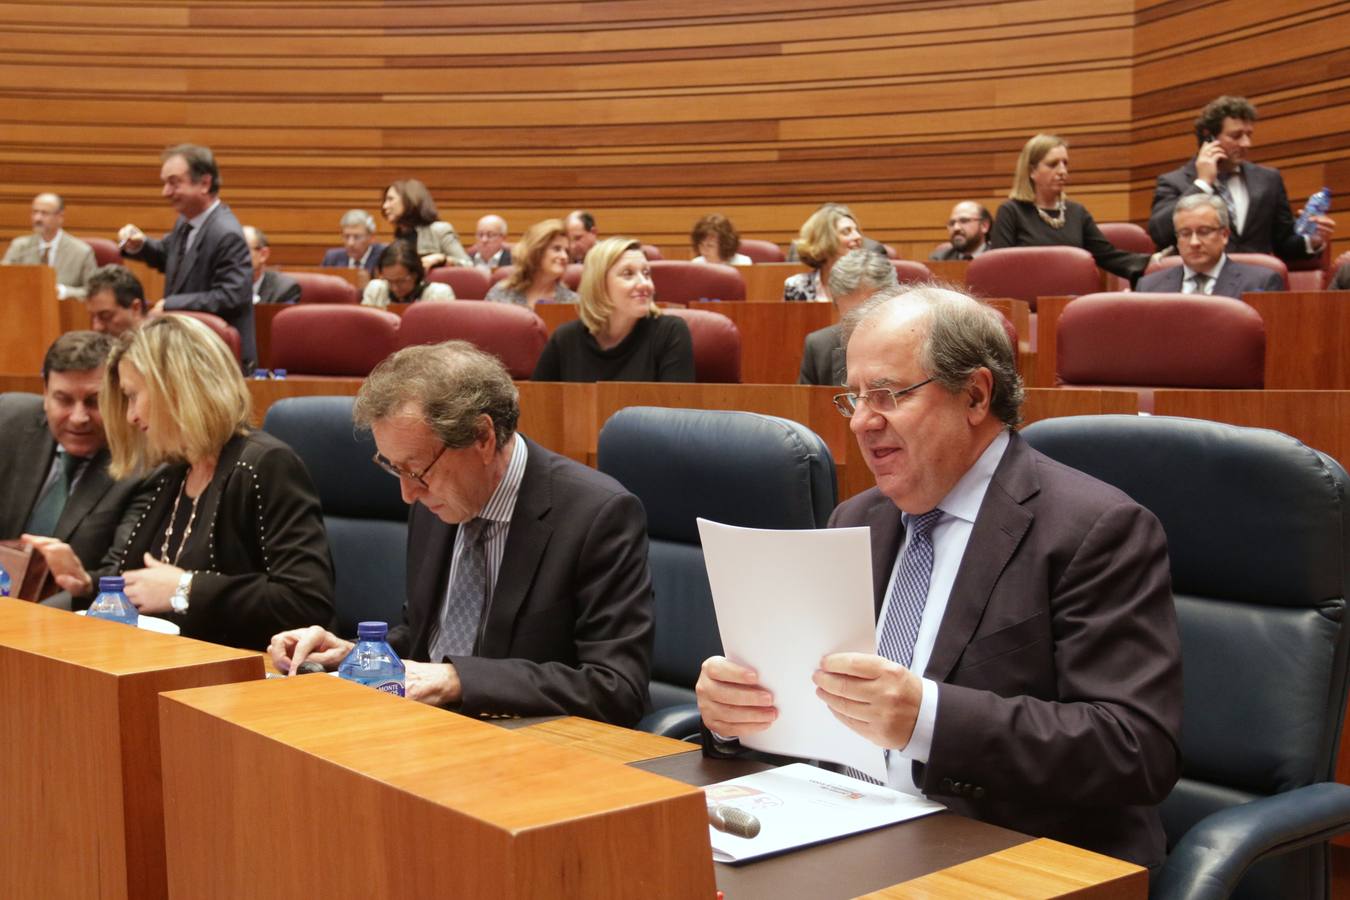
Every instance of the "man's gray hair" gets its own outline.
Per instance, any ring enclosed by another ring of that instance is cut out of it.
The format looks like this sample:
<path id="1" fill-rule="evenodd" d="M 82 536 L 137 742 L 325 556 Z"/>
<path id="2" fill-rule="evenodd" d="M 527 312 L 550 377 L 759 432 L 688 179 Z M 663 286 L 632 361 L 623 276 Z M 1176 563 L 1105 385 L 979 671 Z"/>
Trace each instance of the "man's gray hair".
<path id="1" fill-rule="evenodd" d="M 1174 223 L 1177 216 L 1183 213 L 1208 207 L 1216 212 L 1221 227 L 1226 229 L 1230 228 L 1230 219 L 1227 205 L 1222 198 L 1206 193 L 1197 193 L 1184 196 L 1175 205 L 1173 216 Z"/>
<path id="2" fill-rule="evenodd" d="M 376 224 L 372 216 L 364 210 L 355 208 L 347 211 L 340 220 L 340 228 L 357 227 L 362 227 L 369 233 L 373 234 L 376 229 Z"/>
<path id="3" fill-rule="evenodd" d="M 519 417 L 519 393 L 506 369 L 497 358 L 464 341 L 451 341 L 438 344 L 407 347 L 388 357 L 375 368 L 360 388 L 352 410 L 355 426 L 368 430 L 375 422 L 400 413 L 409 403 L 421 410 L 423 421 L 435 432 L 444 445 L 454 450 L 469 446 L 481 436 L 479 417 L 485 414 L 491 419 L 499 452 L 515 432 Z"/>
<path id="4" fill-rule="evenodd" d="M 873 292 L 899 285 L 895 269 L 888 257 L 865 249 L 856 249 L 845 254 L 836 261 L 829 276 L 828 289 L 832 297 L 847 296 L 868 288 Z"/>
<path id="5" fill-rule="evenodd" d="M 894 292 L 881 292 L 845 315 L 842 321 L 841 338 L 846 349 L 857 328 L 870 327 L 871 321 L 892 303 L 904 303 L 924 307 L 927 314 L 928 328 L 919 350 L 919 367 L 952 394 L 964 390 L 971 376 L 980 368 L 987 368 L 992 374 L 991 412 L 1010 429 L 1021 422 L 1021 408 L 1025 395 L 1022 377 L 1017 373 L 1015 350 L 1004 328 L 1002 315 L 995 309 L 955 290 L 924 284 Z"/>

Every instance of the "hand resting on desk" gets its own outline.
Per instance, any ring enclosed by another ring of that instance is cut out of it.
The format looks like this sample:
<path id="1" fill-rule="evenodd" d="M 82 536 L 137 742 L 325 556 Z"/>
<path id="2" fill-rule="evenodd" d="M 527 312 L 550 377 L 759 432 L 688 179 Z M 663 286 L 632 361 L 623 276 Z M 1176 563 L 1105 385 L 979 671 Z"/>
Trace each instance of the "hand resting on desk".
<path id="1" fill-rule="evenodd" d="M 269 644 L 268 651 L 277 670 L 288 675 L 298 674 L 297 670 L 302 663 L 309 661 L 322 665 L 328 671 L 336 670 L 355 645 L 318 626 L 290 630 L 274 635 Z M 454 666 L 447 663 L 425 663 L 405 660 L 405 697 L 436 706 L 449 706 L 459 702 L 461 695 L 461 684 Z"/>

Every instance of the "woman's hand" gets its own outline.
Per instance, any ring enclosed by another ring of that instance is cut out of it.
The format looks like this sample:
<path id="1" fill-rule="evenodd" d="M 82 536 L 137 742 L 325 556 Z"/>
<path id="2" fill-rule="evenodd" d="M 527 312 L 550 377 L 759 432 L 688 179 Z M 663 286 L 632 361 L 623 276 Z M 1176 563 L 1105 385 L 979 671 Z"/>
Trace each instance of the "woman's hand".
<path id="1" fill-rule="evenodd" d="M 429 270 L 435 267 L 440 266 L 445 264 L 447 260 L 447 255 L 438 253 L 433 253 L 420 257 L 424 270 Z"/>
<path id="2" fill-rule="evenodd" d="M 146 568 L 124 572 L 125 592 L 140 613 L 155 614 L 171 611 L 171 599 L 185 570 L 160 561 L 147 553 L 143 555 Z"/>
<path id="3" fill-rule="evenodd" d="M 52 576 L 60 587 L 75 596 L 84 596 L 92 592 L 93 585 L 91 576 L 87 572 L 69 544 L 52 537 L 24 534 L 20 536 L 24 542 L 42 555 Z"/>

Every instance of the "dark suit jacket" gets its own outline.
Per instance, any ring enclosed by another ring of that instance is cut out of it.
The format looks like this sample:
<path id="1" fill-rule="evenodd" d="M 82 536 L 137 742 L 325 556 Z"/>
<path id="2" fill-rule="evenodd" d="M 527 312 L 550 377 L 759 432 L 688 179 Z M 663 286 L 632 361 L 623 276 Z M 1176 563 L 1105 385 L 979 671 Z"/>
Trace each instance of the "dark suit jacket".
<path id="1" fill-rule="evenodd" d="M 0 444 L 0 539 L 16 539 L 23 533 L 51 467 L 57 449 L 43 411 L 41 398 L 34 394 L 0 394 L 0 433 L 6 436 Z M 123 541 L 149 501 L 139 479 L 113 480 L 107 472 L 108 454 L 105 448 L 88 464 L 75 484 L 56 527 L 54 536 L 70 545 L 87 570 L 93 571 L 114 543 Z"/>
<path id="2" fill-rule="evenodd" d="M 326 267 L 349 268 L 349 257 L 344 247 L 338 247 L 327 250 L 320 265 Z M 377 274 L 379 259 L 387 245 L 373 242 L 370 247 L 362 267 L 373 276 Z"/>
<path id="3" fill-rule="evenodd" d="M 1264 267 L 1241 264 L 1229 258 L 1225 261 L 1211 294 L 1240 299 L 1243 292 L 1281 291 L 1285 289 L 1281 278 L 1277 273 Z M 1140 292 L 1176 293 L 1183 291 L 1183 266 L 1174 266 L 1145 276 L 1139 280 L 1135 289 Z"/>
<path id="4" fill-rule="evenodd" d="M 838 386 L 843 384 L 845 376 L 845 355 L 841 343 L 841 327 L 837 323 L 809 333 L 805 339 L 799 377 L 799 384 Z"/>
<path id="5" fill-rule="evenodd" d="M 301 294 L 301 286 L 295 279 L 283 273 L 268 270 L 264 272 L 258 291 L 259 303 L 293 304 L 299 301 Z"/>
<path id="6" fill-rule="evenodd" d="M 630 726 L 646 711 L 653 635 L 652 590 L 648 563 L 645 513 L 639 501 L 611 478 L 527 441 L 528 459 L 510 525 L 495 589 L 484 613 L 486 618 L 473 656 L 449 658 L 458 671 L 463 690 L 459 711 L 472 716 L 575 715 Z M 389 642 L 402 657 L 428 661 L 430 641 L 446 594 L 456 526 L 447 525 L 419 503 L 411 508 L 408 547 L 408 595 L 403 624 L 391 630 Z"/>
<path id="7" fill-rule="evenodd" d="M 201 311 L 218 315 L 239 331 L 244 370 L 249 372 L 256 366 L 257 356 L 252 295 L 252 267 L 248 249 L 239 221 L 225 204 L 221 203 L 207 218 L 180 265 L 177 261 L 177 248 L 186 238 L 186 220 L 180 216 L 173 229 L 160 240 L 147 238 L 138 253 L 123 255 L 142 260 L 152 267 L 165 273 L 165 308 Z"/>
<path id="8" fill-rule="evenodd" d="M 1304 239 L 1293 230 L 1294 221 L 1282 176 L 1277 169 L 1246 162 L 1242 165 L 1243 175 L 1249 195 L 1249 203 L 1242 229 L 1231 227 L 1227 249 L 1228 253 L 1247 252 L 1272 254 L 1286 260 L 1300 260 L 1310 257 Z M 1204 192 L 1194 184 L 1197 174 L 1194 158 L 1180 168 L 1158 176 L 1148 229 L 1156 245 L 1161 249 L 1175 244 L 1173 213 L 1177 202 L 1181 197 Z"/>
<path id="9" fill-rule="evenodd" d="M 915 782 L 924 792 L 962 814 L 1034 835 L 1049 837 L 1144 865 L 1158 864 L 1164 857 L 1164 836 L 1156 807 L 1176 782 L 1180 767 L 1181 661 L 1165 538 L 1157 519 L 1118 490 L 1038 454 L 1014 435 L 993 477 L 972 531 L 925 674 L 940 685 L 929 763 L 914 765 Z M 870 526 L 876 608 L 878 613 L 903 536 L 899 508 L 874 488 L 840 505 L 831 526 Z"/>

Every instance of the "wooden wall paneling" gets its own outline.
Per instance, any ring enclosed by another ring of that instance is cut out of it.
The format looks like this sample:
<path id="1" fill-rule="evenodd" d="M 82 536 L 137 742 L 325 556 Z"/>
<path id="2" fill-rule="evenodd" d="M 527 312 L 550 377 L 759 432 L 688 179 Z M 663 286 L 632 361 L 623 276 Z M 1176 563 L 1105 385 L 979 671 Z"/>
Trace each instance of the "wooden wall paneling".
<path id="1" fill-rule="evenodd" d="M 1350 389 L 1350 363 L 1345 350 L 1350 346 L 1350 293 L 1338 291 L 1322 292 L 1278 292 L 1245 294 L 1242 299 L 1260 313 L 1266 330 L 1265 388 L 1270 389 Z"/>

